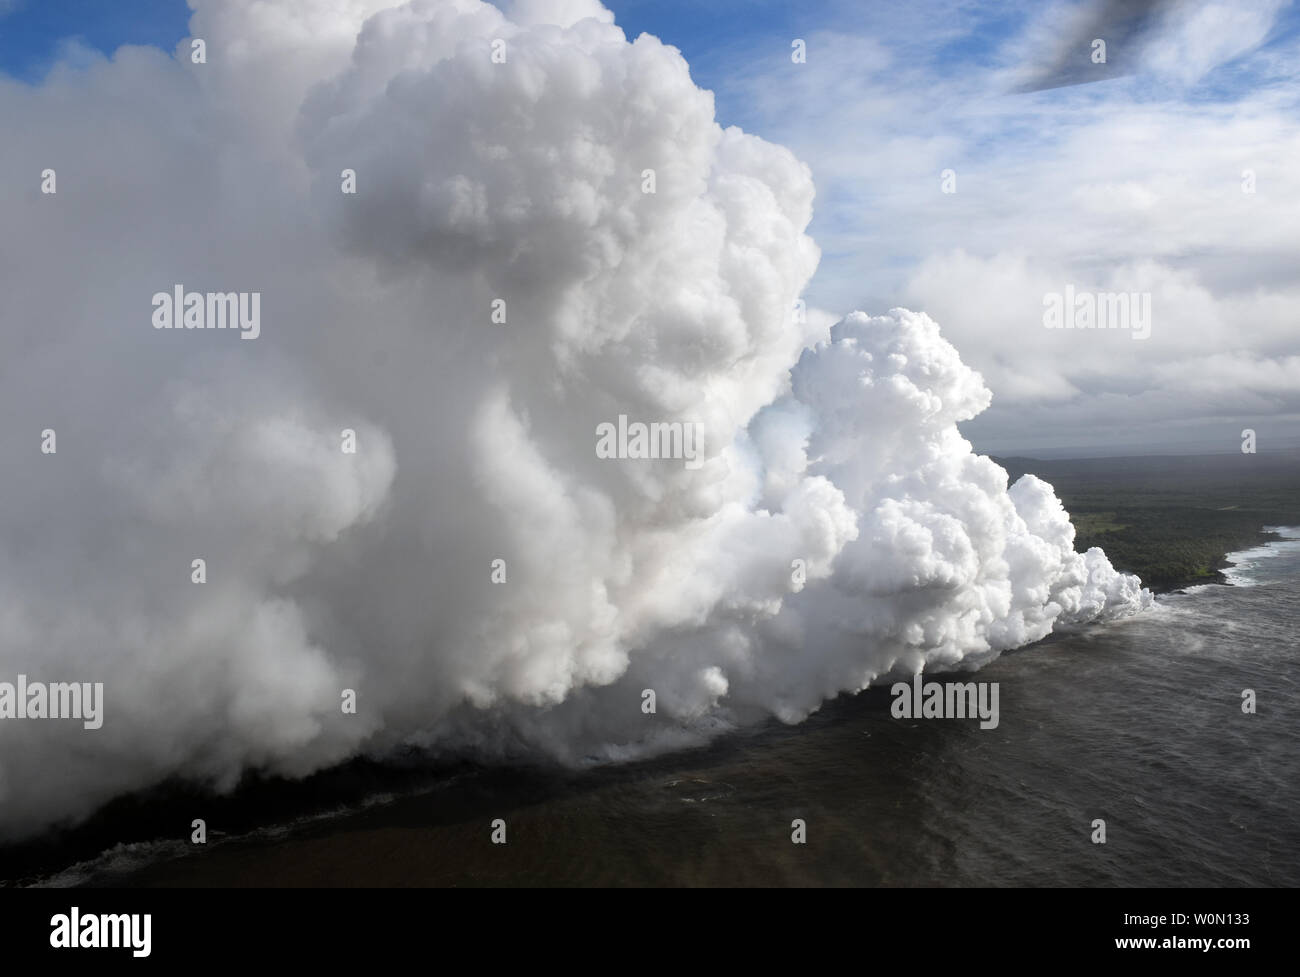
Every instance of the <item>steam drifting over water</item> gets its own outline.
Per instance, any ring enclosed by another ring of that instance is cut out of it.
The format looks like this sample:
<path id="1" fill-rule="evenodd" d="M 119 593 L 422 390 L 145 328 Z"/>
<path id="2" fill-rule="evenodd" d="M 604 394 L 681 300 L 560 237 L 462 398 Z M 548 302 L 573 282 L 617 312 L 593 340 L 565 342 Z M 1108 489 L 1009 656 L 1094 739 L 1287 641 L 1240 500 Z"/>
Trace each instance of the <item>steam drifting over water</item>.
<path id="1" fill-rule="evenodd" d="M 0 389 L 6 483 L 0 538 L 0 677 L 104 683 L 103 725 L 0 720 L 0 839 L 16 839 L 176 773 L 229 789 L 248 768 L 299 776 L 354 755 L 412 742 L 485 753 L 616 759 L 672 748 L 771 714 L 796 723 L 835 694 L 929 670 L 974 667 L 1065 625 L 1138 612 L 1152 597 L 1097 550 L 1075 554 L 1071 522 L 1048 485 L 1029 475 L 1013 485 L 956 430 L 990 403 L 990 392 L 924 314 L 832 317 L 794 304 L 816 267 L 810 172 L 786 150 L 715 122 L 711 95 L 693 85 L 681 54 L 646 35 L 629 43 L 601 7 L 583 2 L 518 2 L 508 16 L 477 0 L 222 2 L 191 0 L 208 63 L 135 48 L 32 88 L 0 82 L 0 112 L 19 136 L 0 145 L 4 172 L 58 171 L 57 195 L 0 181 L 10 306 Z M 151 297 L 176 281 L 203 292 L 261 293 L 258 342 L 242 343 L 228 330 L 153 329 Z M 599 456 L 597 430 L 621 417 L 702 432 L 700 461 Z M 35 450 L 44 429 L 58 432 L 56 453 Z M 342 690 L 356 691 L 356 714 L 340 709 Z"/>

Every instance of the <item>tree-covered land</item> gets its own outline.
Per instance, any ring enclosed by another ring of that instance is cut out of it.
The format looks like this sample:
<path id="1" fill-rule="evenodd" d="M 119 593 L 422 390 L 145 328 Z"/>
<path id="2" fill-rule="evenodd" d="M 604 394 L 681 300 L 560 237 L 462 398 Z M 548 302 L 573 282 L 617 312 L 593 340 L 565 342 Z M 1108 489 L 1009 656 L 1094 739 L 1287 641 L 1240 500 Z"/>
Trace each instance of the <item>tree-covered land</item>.
<path id="1" fill-rule="evenodd" d="M 1238 454 L 1232 455 L 1095 459 L 1055 461 L 1015 457 L 994 459 L 1008 471 L 1012 481 L 1028 471 L 1051 483 L 1070 514 L 1077 531 L 1076 550 L 1102 546 L 1115 568 L 1139 574 L 1146 585 L 1162 592 L 1197 583 L 1221 582 L 1226 553 L 1251 547 L 1274 537 L 1261 532 L 1263 526 L 1300 526 L 1300 458 L 1290 455 Z"/>

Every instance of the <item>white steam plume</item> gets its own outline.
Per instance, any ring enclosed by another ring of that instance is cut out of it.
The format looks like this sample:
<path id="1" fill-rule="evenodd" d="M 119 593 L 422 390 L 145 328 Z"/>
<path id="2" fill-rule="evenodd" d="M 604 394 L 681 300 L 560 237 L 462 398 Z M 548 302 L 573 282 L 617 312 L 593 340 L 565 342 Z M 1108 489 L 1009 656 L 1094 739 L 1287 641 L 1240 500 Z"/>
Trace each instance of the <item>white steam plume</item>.
<path id="1" fill-rule="evenodd" d="M 382 0 L 191 1 L 209 63 L 135 47 L 32 88 L 1 80 L 0 281 L 6 296 L 0 358 L 4 500 L 0 512 L 0 679 L 104 682 L 104 724 L 0 720 L 0 838 L 16 839 L 177 773 L 227 789 L 249 768 L 295 776 L 408 741 L 479 751 L 615 759 L 671 747 L 768 714 L 798 722 L 829 696 L 923 668 L 971 667 L 1068 623 L 1133 612 L 1151 600 L 1134 577 L 1116 574 L 1100 550 L 1074 554 L 1072 526 L 1048 485 L 1028 476 L 1008 489 L 1005 472 L 962 440 L 955 425 L 986 408 L 991 394 L 923 314 L 792 316 L 792 306 L 816 267 L 810 172 L 786 150 L 715 122 L 712 96 L 693 85 L 681 54 L 648 35 L 631 41 L 591 2 L 519 2 L 508 15 L 477 0 L 419 0 L 390 10 Z M 261 336 L 248 343 L 229 331 L 152 329 L 150 297 L 178 283 L 197 291 L 261 291 Z M 618 419 L 703 425 L 705 464 L 597 458 L 596 427 Z M 57 170 L 57 194 L 34 192 L 43 169 Z M 341 713 L 342 689 L 358 691 L 358 714 Z M 191 559 L 207 560 L 208 583 L 191 583 Z M 45 428 L 57 430 L 57 454 L 37 450 Z M 643 688 L 656 690 L 658 714 L 641 713 Z M 342 170 L 356 170 L 357 194 L 340 193 Z M 342 429 L 356 431 L 356 454 L 340 451 Z M 492 560 L 505 560 L 506 583 L 491 582 Z M 491 322 L 493 301 L 506 302 L 506 324 Z"/>

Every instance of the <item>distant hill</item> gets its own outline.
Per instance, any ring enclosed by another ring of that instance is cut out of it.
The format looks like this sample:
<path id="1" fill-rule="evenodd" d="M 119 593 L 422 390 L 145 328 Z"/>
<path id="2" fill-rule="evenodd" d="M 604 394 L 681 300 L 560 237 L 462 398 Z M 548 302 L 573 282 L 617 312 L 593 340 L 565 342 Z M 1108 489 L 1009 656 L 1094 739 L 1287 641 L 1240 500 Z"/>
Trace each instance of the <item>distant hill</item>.
<path id="1" fill-rule="evenodd" d="M 1221 582 L 1225 553 L 1250 547 L 1268 538 L 1260 532 L 1265 525 L 1300 525 L 1300 457 L 1286 454 L 1237 454 L 1042 460 L 1023 457 L 995 457 L 1013 481 L 1030 472 L 1052 484 L 1070 514 L 1077 530 L 1076 549 L 1102 546 L 1116 568 L 1139 574 L 1147 585 L 1164 592 L 1194 583 Z"/>

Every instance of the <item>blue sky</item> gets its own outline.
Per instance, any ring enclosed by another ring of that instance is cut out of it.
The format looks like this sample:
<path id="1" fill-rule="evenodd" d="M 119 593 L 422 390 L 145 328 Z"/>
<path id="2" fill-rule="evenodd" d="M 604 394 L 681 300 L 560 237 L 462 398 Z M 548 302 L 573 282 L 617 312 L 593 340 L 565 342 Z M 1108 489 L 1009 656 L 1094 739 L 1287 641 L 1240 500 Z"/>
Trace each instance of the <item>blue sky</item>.
<path id="1" fill-rule="evenodd" d="M 1023 17 L 1014 5 L 1001 4 L 995 9 L 963 8 L 961 33 L 916 35 L 911 29 L 916 22 L 883 4 L 865 7 L 854 3 L 799 4 L 781 0 L 711 0 L 707 5 L 694 0 L 612 0 L 607 4 L 630 39 L 646 31 L 682 50 L 699 84 L 712 89 L 733 60 L 767 56 L 777 45 L 784 51 L 790 40 L 834 28 L 852 32 L 867 29 L 914 54 L 923 52 L 936 70 L 957 71 L 964 64 L 979 63 Z M 0 0 L 0 70 L 27 82 L 40 82 L 64 45 L 75 41 L 109 56 L 120 44 L 149 44 L 170 52 L 187 33 L 191 11 L 183 0 Z"/>
<path id="2" fill-rule="evenodd" d="M 1003 40 L 1022 27 L 1032 7 L 1013 2 L 993 5 L 934 3 L 909 6 L 912 10 L 942 12 L 942 17 L 913 16 L 891 4 L 832 3 L 791 3 L 786 0 L 649 0 L 610 0 L 607 5 L 630 38 L 646 31 L 681 49 L 700 85 L 715 89 L 736 59 L 764 57 L 793 39 L 831 30 L 876 36 L 895 51 L 905 49 L 910 57 L 920 57 L 934 73 L 951 75 L 975 65 L 988 64 Z M 0 0 L 0 70 L 24 81 L 39 82 L 66 43 L 78 42 L 109 56 L 121 44 L 147 44 L 169 51 L 187 34 L 190 11 L 184 0 Z M 1283 9 L 1265 47 L 1282 48 L 1300 32 L 1300 8 Z M 1199 97 L 1215 97 L 1251 83 L 1250 72 L 1224 71 Z M 743 105 L 734 105 L 737 115 L 744 115 Z"/>
<path id="3" fill-rule="evenodd" d="M 0 70 L 27 82 L 36 82 L 42 79 L 64 45 L 75 41 L 108 55 L 124 44 L 147 44 L 170 50 L 186 34 L 190 12 L 183 0 L 16 0 L 0 0 Z"/>
<path id="4" fill-rule="evenodd" d="M 711 0 L 706 4 L 693 0 L 610 0 L 607 5 L 630 38 L 646 31 L 681 49 L 697 78 L 705 87 L 724 61 L 714 56 L 723 51 L 756 56 L 787 39 L 833 28 L 851 32 L 871 32 L 888 38 L 891 45 L 916 46 L 916 35 L 906 36 L 894 28 L 913 27 L 918 22 L 885 4 L 837 3 L 791 3 L 786 0 Z M 29 82 L 41 79 L 63 42 L 76 40 L 107 55 L 123 44 L 149 44 L 170 51 L 186 33 L 191 11 L 183 0 L 0 0 L 0 70 Z M 1014 33 L 1026 18 L 1024 5 L 1014 3 L 942 6 L 949 18 L 959 18 L 961 31 L 948 35 L 929 30 L 930 43 L 920 39 L 936 70 L 958 71 L 964 65 L 984 63 L 1000 39 Z M 1284 10 L 1270 43 L 1279 45 L 1300 30 L 1300 9 Z"/>

